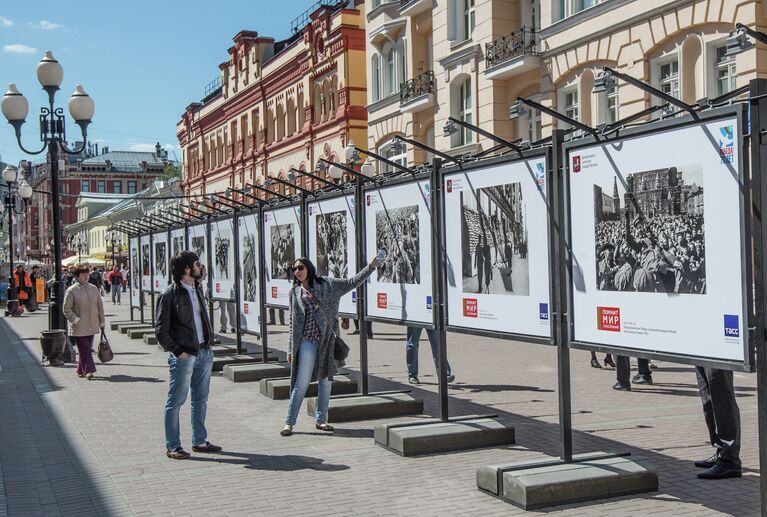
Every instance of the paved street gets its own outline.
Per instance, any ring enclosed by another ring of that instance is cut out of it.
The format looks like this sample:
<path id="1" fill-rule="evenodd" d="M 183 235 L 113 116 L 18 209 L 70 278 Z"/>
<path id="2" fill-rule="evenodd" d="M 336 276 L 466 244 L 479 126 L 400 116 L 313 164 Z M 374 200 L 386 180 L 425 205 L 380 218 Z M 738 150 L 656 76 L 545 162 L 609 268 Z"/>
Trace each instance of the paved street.
<path id="1" fill-rule="evenodd" d="M 260 396 L 256 383 L 234 384 L 214 373 L 207 419 L 211 442 L 224 446 L 224 453 L 212 456 L 196 454 L 188 461 L 173 461 L 164 457 L 162 417 L 167 385 L 166 357 L 159 349 L 111 331 L 110 335 L 116 355 L 113 363 L 99 366 L 94 382 L 76 377 L 73 364 L 58 368 L 41 368 L 38 334 L 48 324 L 46 311 L 0 321 L 0 516 L 113 515 L 507 515 L 525 512 L 477 491 L 474 472 L 481 465 L 547 458 L 558 454 L 556 371 L 554 350 L 543 346 L 449 334 L 450 361 L 457 378 L 450 390 L 451 415 L 496 413 L 516 423 L 517 445 L 415 458 L 402 458 L 373 444 L 373 421 L 338 424 L 333 437 L 315 432 L 310 418 L 303 410 L 293 438 L 279 437 L 288 403 Z M 625 393 L 612 391 L 615 371 L 590 369 L 588 352 L 573 351 L 573 419 L 576 453 L 603 450 L 646 454 L 660 470 L 660 492 L 568 506 L 533 513 L 610 516 L 645 514 L 758 515 L 759 498 L 755 375 L 735 374 L 742 419 L 744 478 L 714 482 L 699 481 L 691 461 L 711 454 L 692 368 L 663 362 L 654 373 L 656 385 Z M 406 389 L 404 328 L 374 324 L 375 338 L 370 345 L 372 389 Z M 436 384 L 425 334 L 420 356 L 422 385 L 412 391 L 425 399 L 427 416 L 436 414 Z M 277 326 L 270 335 L 270 347 L 284 352 L 287 328 Z M 116 308 L 105 298 L 108 319 L 129 320 L 127 304 Z M 182 412 L 182 441 L 191 451 L 188 403 Z M 356 371 L 357 354 L 353 346 L 349 367 Z"/>

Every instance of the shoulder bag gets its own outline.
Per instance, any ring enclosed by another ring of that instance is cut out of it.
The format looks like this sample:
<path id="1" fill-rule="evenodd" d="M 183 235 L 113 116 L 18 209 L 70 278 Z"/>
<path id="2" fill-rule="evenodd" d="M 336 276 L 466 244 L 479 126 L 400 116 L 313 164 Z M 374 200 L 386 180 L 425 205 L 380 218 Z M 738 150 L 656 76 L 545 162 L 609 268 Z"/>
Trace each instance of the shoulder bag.
<path id="1" fill-rule="evenodd" d="M 111 348 L 110 344 L 103 328 L 102 327 L 100 341 L 98 347 L 97 355 L 101 363 L 106 363 L 110 361 L 114 358 L 114 354 Z"/>
<path id="2" fill-rule="evenodd" d="M 338 361 L 345 361 L 349 354 L 350 350 L 349 346 L 344 341 L 344 340 L 335 333 L 334 326 L 331 322 L 332 321 L 325 312 L 323 307 L 315 295 L 310 291 L 303 288 L 312 298 L 319 308 L 322 315 L 329 327 L 333 335 L 334 349 L 334 359 Z"/>

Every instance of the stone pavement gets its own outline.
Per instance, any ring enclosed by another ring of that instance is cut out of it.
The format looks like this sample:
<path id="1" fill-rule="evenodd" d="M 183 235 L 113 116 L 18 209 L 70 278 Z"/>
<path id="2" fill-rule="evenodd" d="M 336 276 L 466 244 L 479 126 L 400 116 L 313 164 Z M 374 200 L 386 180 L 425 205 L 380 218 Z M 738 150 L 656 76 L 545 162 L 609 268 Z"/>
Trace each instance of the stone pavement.
<path id="1" fill-rule="evenodd" d="M 496 413 L 516 423 L 517 445 L 405 459 L 373 444 L 374 421 L 338 424 L 334 436 L 315 433 L 312 420 L 303 409 L 293 438 L 279 437 L 288 403 L 260 396 L 257 383 L 234 384 L 214 373 L 207 419 L 211 441 L 225 448 L 219 455 L 194 454 L 190 461 L 173 461 L 164 457 L 162 418 L 167 386 L 166 356 L 155 347 L 114 332 L 109 334 L 117 357 L 112 363 L 98 366 L 96 381 L 77 378 L 73 367 L 41 368 L 38 333 L 47 326 L 46 310 L 12 319 L 0 319 L 0 516 L 71 515 L 507 515 L 525 512 L 476 490 L 475 469 L 486 464 L 542 459 L 558 455 L 556 352 L 550 347 L 454 334 L 449 335 L 449 358 L 457 379 L 450 389 L 451 415 Z M 710 455 L 694 373 L 690 367 L 660 362 L 654 373 L 655 384 L 629 393 L 612 391 L 615 371 L 590 369 L 588 352 L 572 351 L 574 445 L 576 453 L 602 450 L 638 452 L 650 458 L 659 469 L 660 492 L 567 506 L 529 513 L 618 516 L 640 514 L 759 515 L 759 493 L 755 375 L 735 373 L 742 418 L 744 478 L 714 482 L 699 481 L 691 461 Z M 408 389 L 403 327 L 374 324 L 375 338 L 370 344 L 371 390 Z M 426 400 L 426 417 L 437 412 L 436 380 L 425 334 L 420 359 L 422 384 L 412 391 Z M 285 352 L 286 327 L 270 327 L 269 347 Z M 115 307 L 105 299 L 108 318 L 129 319 L 127 305 Z M 182 441 L 190 451 L 189 405 L 182 412 Z M 357 371 L 356 339 L 349 335 L 352 352 L 348 368 Z"/>

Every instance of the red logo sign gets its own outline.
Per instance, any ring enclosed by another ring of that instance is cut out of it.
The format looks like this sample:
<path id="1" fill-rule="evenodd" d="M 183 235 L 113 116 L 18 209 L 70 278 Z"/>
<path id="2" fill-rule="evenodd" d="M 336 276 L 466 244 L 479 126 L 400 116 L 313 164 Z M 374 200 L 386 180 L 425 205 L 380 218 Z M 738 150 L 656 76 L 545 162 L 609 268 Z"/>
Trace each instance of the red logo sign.
<path id="1" fill-rule="evenodd" d="M 572 161 L 572 168 L 574 173 L 577 173 L 581 171 L 581 156 L 577 155 L 579 156 L 573 156 Z"/>
<path id="2" fill-rule="evenodd" d="M 377 293 L 377 307 L 381 309 L 386 309 L 388 306 L 388 301 L 387 294 L 385 293 Z"/>
<path id="3" fill-rule="evenodd" d="M 155 280 L 155 287 L 159 287 L 159 280 Z"/>
<path id="4" fill-rule="evenodd" d="M 249 304 L 245 303 L 244 306 L 244 312 L 246 315 L 249 314 Z"/>
<path id="5" fill-rule="evenodd" d="M 220 293 L 221 289 L 220 287 L 220 283 L 217 282 L 216 285 L 216 293 Z"/>
<path id="6" fill-rule="evenodd" d="M 367 206 L 370 206 L 371 202 L 371 198 L 369 194 L 366 197 L 366 202 Z"/>
<path id="7" fill-rule="evenodd" d="M 463 299 L 463 313 L 465 317 L 478 318 L 478 303 L 477 299 Z"/>
<path id="8" fill-rule="evenodd" d="M 452 192 L 452 181 L 450 178 L 446 183 L 447 192 L 450 193 Z"/>
<path id="9" fill-rule="evenodd" d="M 278 296 L 278 288 L 275 286 L 271 288 L 271 294 L 272 298 L 276 299 Z"/>
<path id="10" fill-rule="evenodd" d="M 620 309 L 611 307 L 597 307 L 598 313 L 598 330 L 620 332 Z"/>

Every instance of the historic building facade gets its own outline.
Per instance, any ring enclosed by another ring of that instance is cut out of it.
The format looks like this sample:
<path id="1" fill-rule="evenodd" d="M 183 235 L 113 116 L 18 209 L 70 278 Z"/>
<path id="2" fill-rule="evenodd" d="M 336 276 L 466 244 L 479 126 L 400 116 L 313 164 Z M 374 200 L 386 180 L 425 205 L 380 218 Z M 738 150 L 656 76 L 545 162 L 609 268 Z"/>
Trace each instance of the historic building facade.
<path id="1" fill-rule="evenodd" d="M 443 128 L 449 116 L 467 121 L 504 138 L 536 141 L 551 134 L 552 128 L 568 126 L 534 110 L 526 109 L 512 120 L 508 113 L 517 96 L 529 98 L 591 126 L 613 122 L 660 103 L 644 91 L 620 81 L 602 93 L 592 93 L 594 80 L 605 65 L 644 81 L 692 105 L 701 98 L 714 98 L 767 73 L 767 64 L 758 60 L 755 48 L 731 58 L 725 55 L 726 38 L 737 21 L 761 31 L 767 28 L 767 10 L 756 0 L 725 1 L 717 0 L 366 0 L 368 78 L 369 148 L 403 163 L 421 163 L 430 158 L 426 152 L 392 145 L 392 137 L 401 134 L 455 155 L 487 151 L 496 144 L 467 130 L 443 135 Z"/>
<path id="2" fill-rule="evenodd" d="M 252 31 L 242 31 L 234 37 L 228 60 L 220 65 L 220 79 L 214 81 L 203 99 L 188 106 L 177 126 L 178 137 L 183 154 L 185 192 L 192 194 L 205 194 L 262 182 L 269 176 L 286 178 L 292 168 L 309 171 L 314 169 L 319 159 L 343 160 L 345 147 L 351 140 L 364 148 L 367 138 L 367 125 L 365 71 L 365 24 L 362 0 L 320 6 L 296 19 L 293 24 L 294 35 L 280 42 Z"/>

